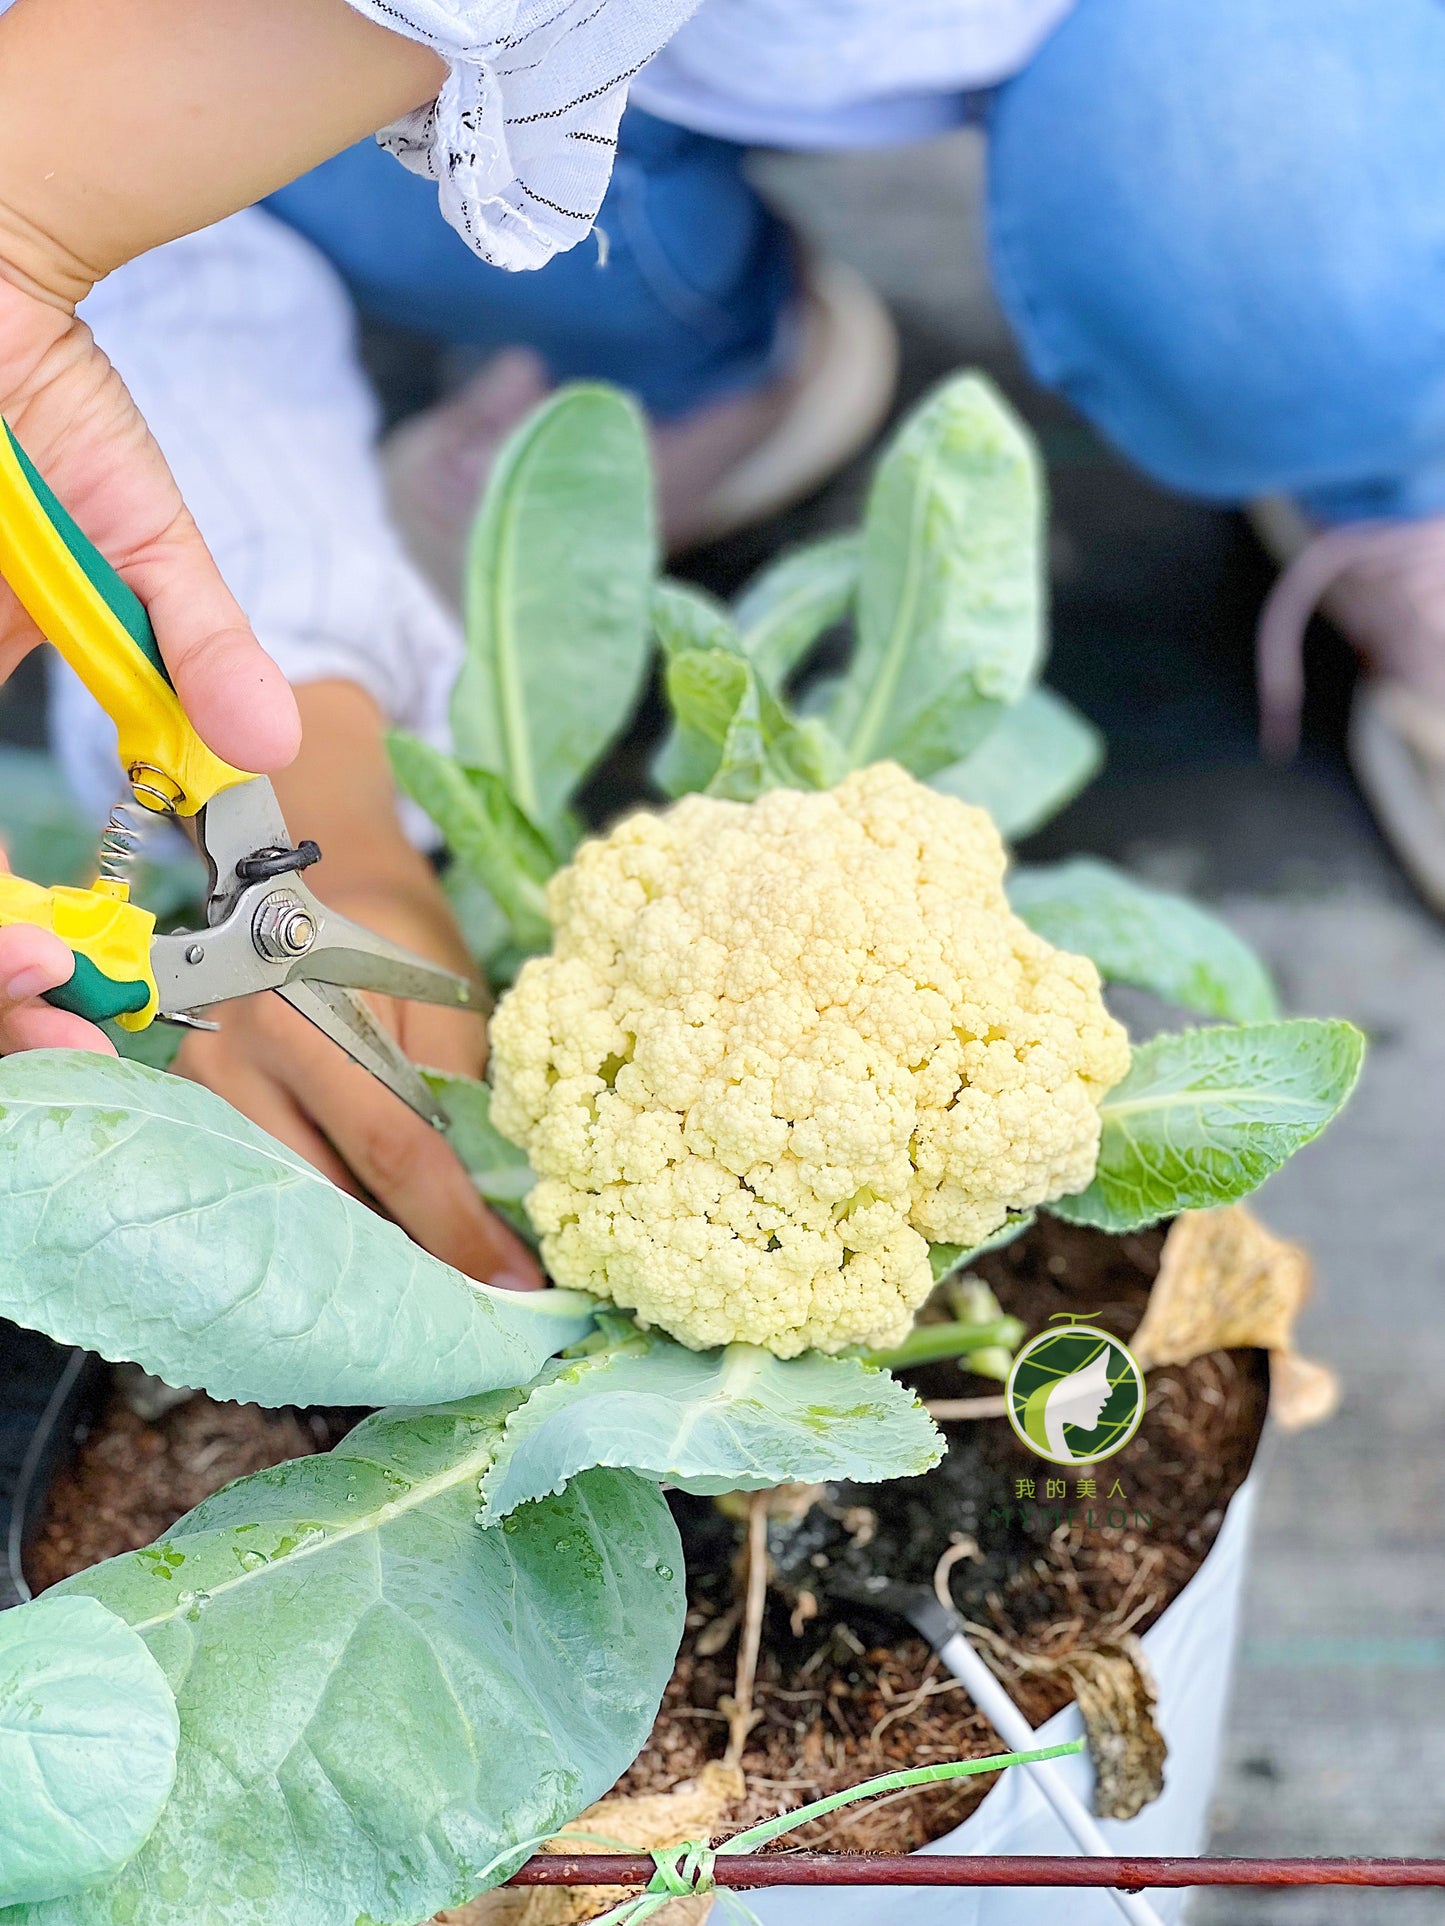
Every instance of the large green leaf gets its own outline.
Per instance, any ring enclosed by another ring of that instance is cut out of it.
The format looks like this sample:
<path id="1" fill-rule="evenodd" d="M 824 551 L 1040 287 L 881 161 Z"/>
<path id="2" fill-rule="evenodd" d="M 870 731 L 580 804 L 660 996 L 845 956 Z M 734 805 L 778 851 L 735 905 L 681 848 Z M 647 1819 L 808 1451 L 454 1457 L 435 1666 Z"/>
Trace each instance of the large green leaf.
<path id="1" fill-rule="evenodd" d="M 1086 786 L 1102 766 L 1105 751 L 1102 737 L 1078 711 L 1050 689 L 1038 685 L 1027 690 L 1016 704 L 1003 710 L 993 728 L 965 758 L 929 776 L 930 786 L 988 811 L 1003 837 L 1017 840 L 1039 828 Z"/>
<path id="2" fill-rule="evenodd" d="M 520 809 L 501 778 L 489 770 L 468 768 L 406 731 L 391 730 L 386 743 L 398 786 L 433 819 L 455 861 L 480 879 L 509 922 L 516 944 L 531 951 L 547 948 L 551 937 L 545 886 L 559 864 L 548 839 Z"/>
<path id="3" fill-rule="evenodd" d="M 1050 944 L 1091 957 L 1105 979 L 1144 989 L 1184 1009 L 1245 1022 L 1268 1020 L 1279 1014 L 1278 998 L 1267 971 L 1252 949 L 1225 924 L 1184 897 L 1150 888 L 1105 862 L 1082 858 L 1051 866 L 1015 870 L 1008 879 L 1008 897 L 1016 913 Z"/>
<path id="4" fill-rule="evenodd" d="M 175 1779 L 179 1724 L 172 1689 L 142 1638 L 94 1598 L 50 1596 L 0 1615 L 0 1907 L 47 1899 L 109 1879 L 139 1850 L 159 1817 Z"/>
<path id="5" fill-rule="evenodd" d="M 577 1292 L 490 1290 L 424 1253 L 398 1229 L 337 1189 L 305 1162 L 200 1086 L 130 1063 L 81 1052 L 42 1051 L 0 1061 L 0 1315 L 115 1359 L 131 1359 L 170 1383 L 203 1387 L 217 1397 L 269 1404 L 423 1402 L 528 1382 L 549 1356 L 578 1341 L 591 1328 L 593 1299 Z"/>
<path id="6" fill-rule="evenodd" d="M 292 1462 L 227 1486 L 148 1550 L 121 1556 L 66 1583 L 65 1593 L 95 1596 L 140 1632 L 169 1679 L 179 1704 L 181 1740 L 175 1789 L 148 1844 L 104 1890 L 0 1913 L 4 1926 L 407 1926 L 480 1890 L 482 1868 L 515 1843 L 556 1830 L 606 1790 L 645 1742 L 683 1626 L 683 1560 L 675 1528 L 657 1488 L 627 1472 L 597 1471 L 490 1531 L 476 1523 L 478 1479 L 489 1466 L 514 1395 L 499 1395 L 447 1409 L 383 1413 L 365 1422 L 331 1453 Z"/>
<path id="7" fill-rule="evenodd" d="M 1198 1029 L 1156 1037 L 1135 1049 L 1130 1075 L 1108 1095 L 1102 1108 L 1102 1142 L 1095 1177 L 1087 1190 L 1049 1206 L 1068 1221 L 1123 1232 L 1182 1211 L 1230 1203 L 1254 1190 L 1297 1150 L 1314 1139 L 1341 1108 L 1356 1082 L 1363 1057 L 1364 1037 L 1347 1021 L 1296 1020 Z"/>
<path id="8" fill-rule="evenodd" d="M 491 1087 L 476 1080 L 428 1070 L 422 1073 L 447 1115 L 446 1137 L 472 1178 L 480 1195 L 533 1245 L 538 1241 L 523 1207 L 524 1200 L 537 1181 L 524 1150 L 503 1137 L 490 1122 Z"/>
<path id="9" fill-rule="evenodd" d="M 781 556 L 750 583 L 735 605 L 734 614 L 744 648 L 769 686 L 779 690 L 817 638 L 844 619 L 856 595 L 861 563 L 861 538 L 854 531 L 821 539 Z"/>
<path id="10" fill-rule="evenodd" d="M 629 716 L 642 686 L 649 652 L 648 605 L 656 554 L 652 480 L 642 417 L 634 404 L 615 389 L 587 385 L 562 388 L 512 435 L 497 459 L 471 539 L 465 594 L 467 653 L 450 705 L 453 742 L 459 762 L 500 775 L 522 811 L 534 822 L 549 825 Z"/>
<path id="11" fill-rule="evenodd" d="M 916 1398 L 892 1376 L 854 1359 L 810 1353 L 785 1361 L 756 1346 L 737 1344 L 706 1352 L 692 1351 L 659 1333 L 638 1333 L 618 1349 L 561 1363 L 513 1414 L 479 1487 L 488 1521 L 504 1517 L 525 1501 L 562 1488 L 579 1472 L 596 1465 L 624 1465 L 696 1494 L 771 1488 L 782 1483 L 844 1479 L 871 1482 L 921 1473 L 940 1461 L 943 1441 Z"/>
<path id="12" fill-rule="evenodd" d="M 893 756 L 921 778 L 950 766 L 971 750 L 1032 681 L 1041 658 L 1044 632 L 1043 483 L 1031 439 L 989 382 L 971 373 L 949 381 L 915 412 L 891 445 L 873 482 L 866 514 L 854 657 L 831 718 L 854 766 Z"/>

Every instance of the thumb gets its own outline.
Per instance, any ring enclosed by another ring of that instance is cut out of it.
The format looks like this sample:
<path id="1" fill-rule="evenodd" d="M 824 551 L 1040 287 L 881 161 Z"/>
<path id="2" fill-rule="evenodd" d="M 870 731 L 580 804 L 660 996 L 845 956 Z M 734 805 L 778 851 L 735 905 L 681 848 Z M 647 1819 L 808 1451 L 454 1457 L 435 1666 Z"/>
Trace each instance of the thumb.
<path id="1" fill-rule="evenodd" d="M 159 646 L 185 711 L 201 737 L 214 752 L 246 772 L 268 773 L 290 764 L 300 747 L 301 725 L 294 694 L 279 668 L 258 642 L 240 607 L 228 589 L 193 519 L 182 509 L 162 536 L 128 559 L 124 573 L 147 608 Z"/>
<path id="2" fill-rule="evenodd" d="M 280 672 L 256 639 L 183 502 L 167 463 L 127 389 L 82 322 L 0 278 L 0 412 L 63 506 L 144 602 L 177 691 L 196 729 L 215 753 L 248 772 L 269 772 L 289 764 L 299 747 L 300 726 L 293 695 Z M 40 636 L 7 592 L 0 592 L 0 679 Z"/>

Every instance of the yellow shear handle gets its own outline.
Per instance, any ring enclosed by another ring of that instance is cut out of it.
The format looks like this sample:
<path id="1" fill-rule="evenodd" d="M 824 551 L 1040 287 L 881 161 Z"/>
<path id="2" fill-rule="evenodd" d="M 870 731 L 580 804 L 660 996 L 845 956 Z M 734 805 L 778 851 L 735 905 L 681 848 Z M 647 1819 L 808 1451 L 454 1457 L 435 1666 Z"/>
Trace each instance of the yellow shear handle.
<path id="1" fill-rule="evenodd" d="M 208 749 L 189 722 L 169 678 L 144 606 L 70 517 L 29 460 L 6 423 L 0 422 L 0 572 L 44 636 L 53 644 L 116 724 L 120 759 L 145 806 L 191 817 L 219 791 L 247 778 Z"/>
<path id="2" fill-rule="evenodd" d="M 157 1010 L 157 991 L 150 960 L 150 946 L 155 924 L 155 916 L 123 898 L 107 895 L 102 887 L 94 890 L 58 886 L 47 890 L 21 877 L 0 873 L 0 926 L 22 922 L 50 930 L 70 947 L 76 964 L 70 981 L 47 994 L 45 1001 L 97 1023 L 113 1019 L 129 1030 L 141 1030 L 150 1023 Z"/>

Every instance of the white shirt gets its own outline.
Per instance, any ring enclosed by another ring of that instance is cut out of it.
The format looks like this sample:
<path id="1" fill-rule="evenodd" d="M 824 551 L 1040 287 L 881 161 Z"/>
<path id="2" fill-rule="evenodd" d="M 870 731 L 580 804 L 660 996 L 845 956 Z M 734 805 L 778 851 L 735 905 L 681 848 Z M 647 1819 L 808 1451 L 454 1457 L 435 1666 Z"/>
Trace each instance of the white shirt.
<path id="1" fill-rule="evenodd" d="M 633 83 L 632 99 L 651 113 L 744 144 L 798 148 L 869 145 L 920 138 L 961 118 L 961 96 L 999 81 L 1020 69 L 1075 0 L 707 0 Z"/>
<path id="2" fill-rule="evenodd" d="M 386 129 L 378 138 L 408 166 L 437 180 L 443 214 L 484 258 L 507 268 L 535 267 L 590 232 L 610 175 L 618 123 L 630 89 L 638 104 L 666 119 L 745 144 L 803 147 L 874 144 L 919 138 L 959 119 L 961 96 L 1017 71 L 1075 0 L 701 0 L 564 0 L 349 0 L 366 17 L 431 45 L 448 60 L 450 73 L 436 102 Z"/>

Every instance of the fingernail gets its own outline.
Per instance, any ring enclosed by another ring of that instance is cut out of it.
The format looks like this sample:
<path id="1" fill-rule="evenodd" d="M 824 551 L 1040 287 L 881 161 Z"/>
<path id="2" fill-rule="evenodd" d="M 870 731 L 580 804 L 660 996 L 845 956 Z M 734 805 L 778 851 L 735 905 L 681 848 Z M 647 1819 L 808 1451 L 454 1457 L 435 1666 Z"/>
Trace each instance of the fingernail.
<path id="1" fill-rule="evenodd" d="M 536 1276 L 506 1271 L 495 1274 L 491 1281 L 496 1288 L 515 1291 L 533 1291 L 540 1288 L 540 1283 Z"/>
<path id="2" fill-rule="evenodd" d="M 54 971 L 41 966 L 31 966 L 14 974 L 3 986 L 3 995 L 16 1002 L 27 1000 L 54 986 Z"/>

